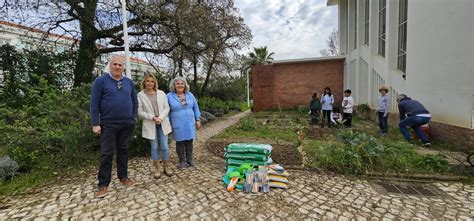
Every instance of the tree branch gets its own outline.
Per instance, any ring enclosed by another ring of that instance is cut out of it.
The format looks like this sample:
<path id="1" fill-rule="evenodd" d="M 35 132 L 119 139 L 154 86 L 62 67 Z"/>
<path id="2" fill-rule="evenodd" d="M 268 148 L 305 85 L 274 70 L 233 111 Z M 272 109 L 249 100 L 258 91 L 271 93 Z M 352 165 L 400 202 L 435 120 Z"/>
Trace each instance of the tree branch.
<path id="1" fill-rule="evenodd" d="M 172 51 L 182 43 L 179 42 L 166 49 L 158 49 L 141 47 L 130 47 L 129 51 L 140 52 L 149 52 L 157 54 L 166 54 L 171 52 Z M 112 48 L 107 48 L 99 49 L 99 53 L 101 54 L 114 52 L 123 51 L 125 50 L 124 47 L 114 47 Z"/>

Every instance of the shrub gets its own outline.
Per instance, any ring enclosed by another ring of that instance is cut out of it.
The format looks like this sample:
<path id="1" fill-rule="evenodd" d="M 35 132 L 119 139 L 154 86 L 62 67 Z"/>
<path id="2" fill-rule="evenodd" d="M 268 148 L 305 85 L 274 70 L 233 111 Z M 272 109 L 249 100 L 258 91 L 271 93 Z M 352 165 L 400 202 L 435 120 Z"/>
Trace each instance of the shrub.
<path id="1" fill-rule="evenodd" d="M 356 111 L 359 115 L 359 117 L 361 117 L 363 119 L 367 120 L 369 118 L 370 110 L 370 105 L 366 103 L 361 104 L 357 105 L 356 110 Z"/>
<path id="2" fill-rule="evenodd" d="M 6 180 L 11 178 L 16 174 L 18 169 L 19 169 L 19 166 L 16 161 L 15 161 L 8 156 L 1 158 L 0 160 L 0 182 L 4 182 Z"/>
<path id="3" fill-rule="evenodd" d="M 422 156 L 418 164 L 421 168 L 425 168 L 428 172 L 446 172 L 450 170 L 446 156 L 438 153 L 437 155 L 430 155 Z"/>
<path id="4" fill-rule="evenodd" d="M 91 131 L 89 112 L 89 103 L 90 85 L 85 85 L 70 91 L 61 91 L 50 85 L 43 79 L 40 79 L 39 86 L 28 88 L 28 102 L 19 108 L 9 107 L 5 105 L 0 107 L 0 116 L 2 120 L 0 123 L 0 130 L 3 136 L 0 136 L 0 148 L 6 148 L 11 157 L 20 165 L 22 171 L 27 171 L 33 168 L 37 165 L 36 160 L 42 156 L 52 156 L 54 166 L 61 167 L 76 162 L 80 162 L 85 158 L 85 153 L 93 150 L 97 150 L 99 140 Z"/>
<path id="5" fill-rule="evenodd" d="M 403 142 L 384 143 L 367 134 L 354 132 L 350 130 L 340 129 L 337 134 L 337 140 L 321 141 L 314 141 L 306 143 L 313 158 L 313 166 L 346 174 L 364 174 L 374 172 L 418 173 L 444 173 L 449 171 L 449 167 L 445 156 L 441 155 L 429 156 L 425 156 L 417 154 L 413 146 Z"/>
<path id="6" fill-rule="evenodd" d="M 231 101 L 223 101 L 217 98 L 211 97 L 203 97 L 198 99 L 198 102 L 200 109 L 208 112 L 215 115 L 219 115 L 226 114 L 230 111 L 241 111 L 241 102 Z"/>
<path id="7" fill-rule="evenodd" d="M 241 119 L 238 125 L 238 128 L 244 131 L 252 131 L 256 129 L 256 121 L 255 123 L 254 119 L 246 117 L 246 118 Z"/>
<path id="8" fill-rule="evenodd" d="M 302 105 L 300 105 L 296 107 L 297 112 L 301 113 L 302 114 L 307 114 L 309 111 L 310 110 L 308 106 Z"/>

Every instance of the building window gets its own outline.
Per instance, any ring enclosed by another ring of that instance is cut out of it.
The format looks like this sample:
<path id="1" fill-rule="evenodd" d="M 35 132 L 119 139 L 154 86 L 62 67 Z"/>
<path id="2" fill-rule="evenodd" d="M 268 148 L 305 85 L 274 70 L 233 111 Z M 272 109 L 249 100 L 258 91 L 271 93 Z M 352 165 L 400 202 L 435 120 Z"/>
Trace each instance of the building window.
<path id="1" fill-rule="evenodd" d="M 364 44 L 369 45 L 369 27 L 370 19 L 369 21 L 370 4 L 370 0 L 366 0 L 365 3 L 365 16 L 364 21 L 365 19 L 364 36 Z"/>
<path id="2" fill-rule="evenodd" d="M 404 73 L 406 73 L 406 54 L 407 32 L 407 0 L 399 0 L 399 14 L 398 35 L 398 45 L 397 64 L 397 68 Z M 405 78 L 405 74 L 402 76 Z"/>
<path id="3" fill-rule="evenodd" d="M 385 51 L 386 31 L 386 0 L 379 0 L 379 8 L 378 12 L 379 20 L 378 42 L 378 54 L 382 56 L 383 57 L 385 57 Z"/>
<path id="4" fill-rule="evenodd" d="M 357 49 L 357 22 L 358 24 L 357 19 L 358 15 L 357 14 L 357 6 L 358 0 L 354 0 L 353 3 L 354 1 L 354 49 Z"/>

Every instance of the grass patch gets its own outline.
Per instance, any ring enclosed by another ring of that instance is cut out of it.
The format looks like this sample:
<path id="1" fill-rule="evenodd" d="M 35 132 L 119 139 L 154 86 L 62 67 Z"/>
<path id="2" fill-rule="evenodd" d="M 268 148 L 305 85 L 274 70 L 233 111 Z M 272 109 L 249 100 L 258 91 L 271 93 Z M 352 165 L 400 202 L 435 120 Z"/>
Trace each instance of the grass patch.
<path id="1" fill-rule="evenodd" d="M 266 123 L 257 122 L 254 116 L 248 116 L 241 119 L 238 124 L 232 126 L 220 133 L 217 137 L 220 138 L 229 139 L 227 138 L 236 139 L 255 138 L 266 139 L 279 140 L 289 142 L 296 144 L 298 143 L 298 138 L 296 133 L 294 130 L 285 128 L 277 128 L 270 125 Z"/>
<path id="2" fill-rule="evenodd" d="M 240 105 L 240 109 L 242 112 L 245 111 L 250 110 L 252 106 L 252 104 L 250 104 L 250 107 L 249 107 L 247 102 L 242 102 Z"/>

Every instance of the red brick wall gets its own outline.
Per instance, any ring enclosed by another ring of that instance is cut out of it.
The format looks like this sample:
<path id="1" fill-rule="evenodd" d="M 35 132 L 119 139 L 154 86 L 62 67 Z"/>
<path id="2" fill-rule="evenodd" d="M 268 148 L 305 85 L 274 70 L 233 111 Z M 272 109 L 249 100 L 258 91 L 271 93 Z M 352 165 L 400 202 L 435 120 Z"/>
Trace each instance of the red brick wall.
<path id="1" fill-rule="evenodd" d="M 252 80 L 252 84 L 254 107 L 254 111 L 259 111 L 271 109 L 279 109 L 279 104 L 282 109 L 292 108 L 301 105 L 308 105 L 311 99 L 312 94 L 317 91 L 320 96 L 325 87 L 330 87 L 336 101 L 336 105 L 340 105 L 343 95 L 343 59 L 331 59 L 325 60 L 313 61 L 264 65 L 258 65 L 253 67 Z"/>

